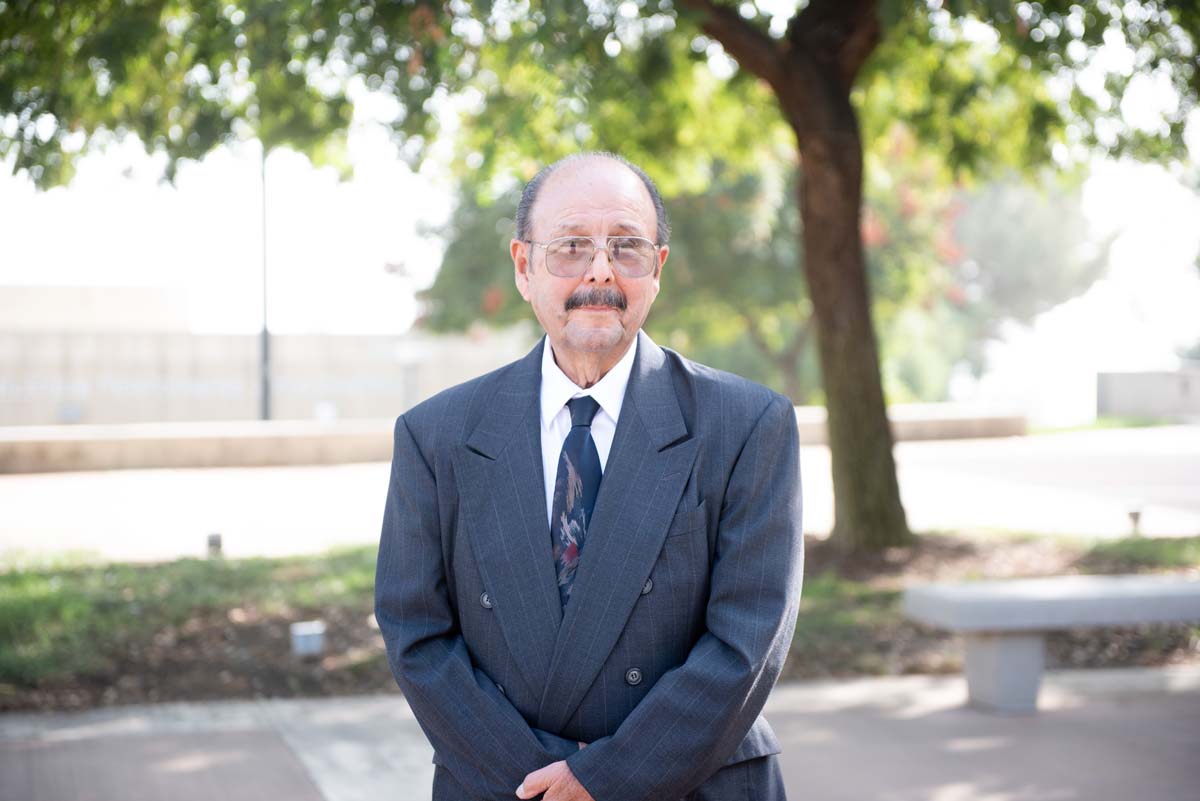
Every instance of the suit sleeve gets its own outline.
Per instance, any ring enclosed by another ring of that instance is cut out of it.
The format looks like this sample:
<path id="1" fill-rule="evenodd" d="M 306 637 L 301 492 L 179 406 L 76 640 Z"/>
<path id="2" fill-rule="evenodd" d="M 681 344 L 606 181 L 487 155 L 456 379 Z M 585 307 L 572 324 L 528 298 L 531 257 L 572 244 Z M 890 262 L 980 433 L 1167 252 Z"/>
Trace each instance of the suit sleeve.
<path id="1" fill-rule="evenodd" d="M 643 801 L 682 798 L 719 769 L 741 742 L 762 709 L 782 669 L 794 633 L 803 575 L 803 548 L 797 423 L 791 403 L 777 395 L 755 424 L 734 465 L 723 504 L 712 567 L 705 630 L 683 664 L 663 675 L 612 736 L 568 757 L 570 769 L 596 801 Z"/>
<path id="2" fill-rule="evenodd" d="M 386 647 L 390 667 L 418 722 L 447 769 L 474 798 L 512 800 L 519 782 L 530 772 L 579 750 L 577 742 L 533 729 L 487 676 L 473 665 L 450 603 L 441 547 L 436 479 L 402 415 L 396 422 L 393 459 L 379 547 L 375 588 L 375 612 Z"/>

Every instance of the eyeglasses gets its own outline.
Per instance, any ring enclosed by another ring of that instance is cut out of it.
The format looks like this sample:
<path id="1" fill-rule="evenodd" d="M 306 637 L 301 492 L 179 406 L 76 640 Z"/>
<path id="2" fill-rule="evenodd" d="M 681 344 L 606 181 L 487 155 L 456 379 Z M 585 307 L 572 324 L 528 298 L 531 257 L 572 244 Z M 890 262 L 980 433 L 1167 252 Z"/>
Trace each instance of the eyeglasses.
<path id="1" fill-rule="evenodd" d="M 640 278 L 651 274 L 656 267 L 658 246 L 648 238 L 633 236 L 605 236 L 606 247 L 597 247 L 594 238 L 579 236 L 567 236 L 553 239 L 544 243 L 525 239 L 528 244 L 541 246 L 545 249 L 547 269 L 552 275 L 569 278 L 578 277 L 586 272 L 599 249 L 605 251 L 610 262 L 618 273 L 628 278 Z"/>

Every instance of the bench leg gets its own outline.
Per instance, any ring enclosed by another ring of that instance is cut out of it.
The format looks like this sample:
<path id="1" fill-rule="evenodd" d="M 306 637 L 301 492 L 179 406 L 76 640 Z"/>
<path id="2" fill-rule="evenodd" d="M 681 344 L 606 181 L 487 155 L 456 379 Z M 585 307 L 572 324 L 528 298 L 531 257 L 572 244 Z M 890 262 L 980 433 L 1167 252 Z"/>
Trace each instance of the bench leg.
<path id="1" fill-rule="evenodd" d="M 1044 665 L 1044 637 L 1041 632 L 1015 634 L 976 633 L 965 635 L 965 665 L 970 705 L 989 711 L 1007 713 L 1035 713 L 1037 706 L 1037 698 Z"/>

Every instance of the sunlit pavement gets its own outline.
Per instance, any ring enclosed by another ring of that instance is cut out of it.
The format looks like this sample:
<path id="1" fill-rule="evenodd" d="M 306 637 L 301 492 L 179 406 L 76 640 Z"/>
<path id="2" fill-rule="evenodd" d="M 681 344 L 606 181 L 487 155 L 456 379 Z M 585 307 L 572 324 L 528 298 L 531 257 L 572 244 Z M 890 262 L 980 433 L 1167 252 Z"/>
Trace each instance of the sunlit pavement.
<path id="1" fill-rule="evenodd" d="M 765 712 L 783 743 L 782 762 L 789 798 L 799 801 L 1134 801 L 1193 801 L 1197 796 L 1197 756 L 1200 752 L 1200 669 L 1175 668 L 1050 672 L 1045 679 L 1038 715 L 998 717 L 964 707 L 965 683 L 960 677 L 907 677 L 790 683 L 776 687 Z M 112 708 L 77 714 L 0 715 L 0 798 L 27 801 L 160 798 L 175 801 L 280 798 L 337 801 L 422 801 L 430 798 L 431 752 L 405 701 L 397 695 L 318 700 L 229 702 Z"/>
<path id="2" fill-rule="evenodd" d="M 319 551 L 337 545 L 372 543 L 378 539 L 389 472 L 386 462 L 312 467 L 140 470 L 0 476 L 0 550 L 52 553 L 83 550 L 112 559 L 160 559 L 203 554 L 207 534 L 221 532 L 227 556 L 278 555 Z M 1200 425 L 1079 431 L 1010 438 L 899 443 L 896 452 L 902 494 L 911 526 L 916 530 L 1006 530 L 1113 537 L 1131 533 L 1130 509 L 1139 508 L 1141 533 L 1151 536 L 1200 535 Z M 803 447 L 802 454 L 805 530 L 827 533 L 833 517 L 829 451 L 823 447 Z"/>
<path id="3" fill-rule="evenodd" d="M 1061 432 L 1022 437 L 897 443 L 895 454 L 902 499 L 913 530 L 987 531 L 999 530 L 1109 538 L 1132 534 L 1131 510 L 1140 509 L 1139 531 L 1146 536 L 1200 535 L 1200 425 Z M 826 533 L 832 524 L 833 512 L 828 448 L 803 449 L 802 480 L 805 486 L 805 531 Z"/>

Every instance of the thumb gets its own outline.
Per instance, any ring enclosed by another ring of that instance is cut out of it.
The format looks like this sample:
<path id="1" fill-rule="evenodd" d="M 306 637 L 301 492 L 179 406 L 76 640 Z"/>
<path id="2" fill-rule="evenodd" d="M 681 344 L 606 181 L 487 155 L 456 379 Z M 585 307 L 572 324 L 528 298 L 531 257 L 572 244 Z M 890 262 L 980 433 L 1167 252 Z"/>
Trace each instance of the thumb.
<path id="1" fill-rule="evenodd" d="M 549 788 L 550 784 L 550 772 L 546 766 L 527 775 L 520 786 L 516 790 L 517 797 L 521 799 L 530 799 L 535 797 Z"/>

